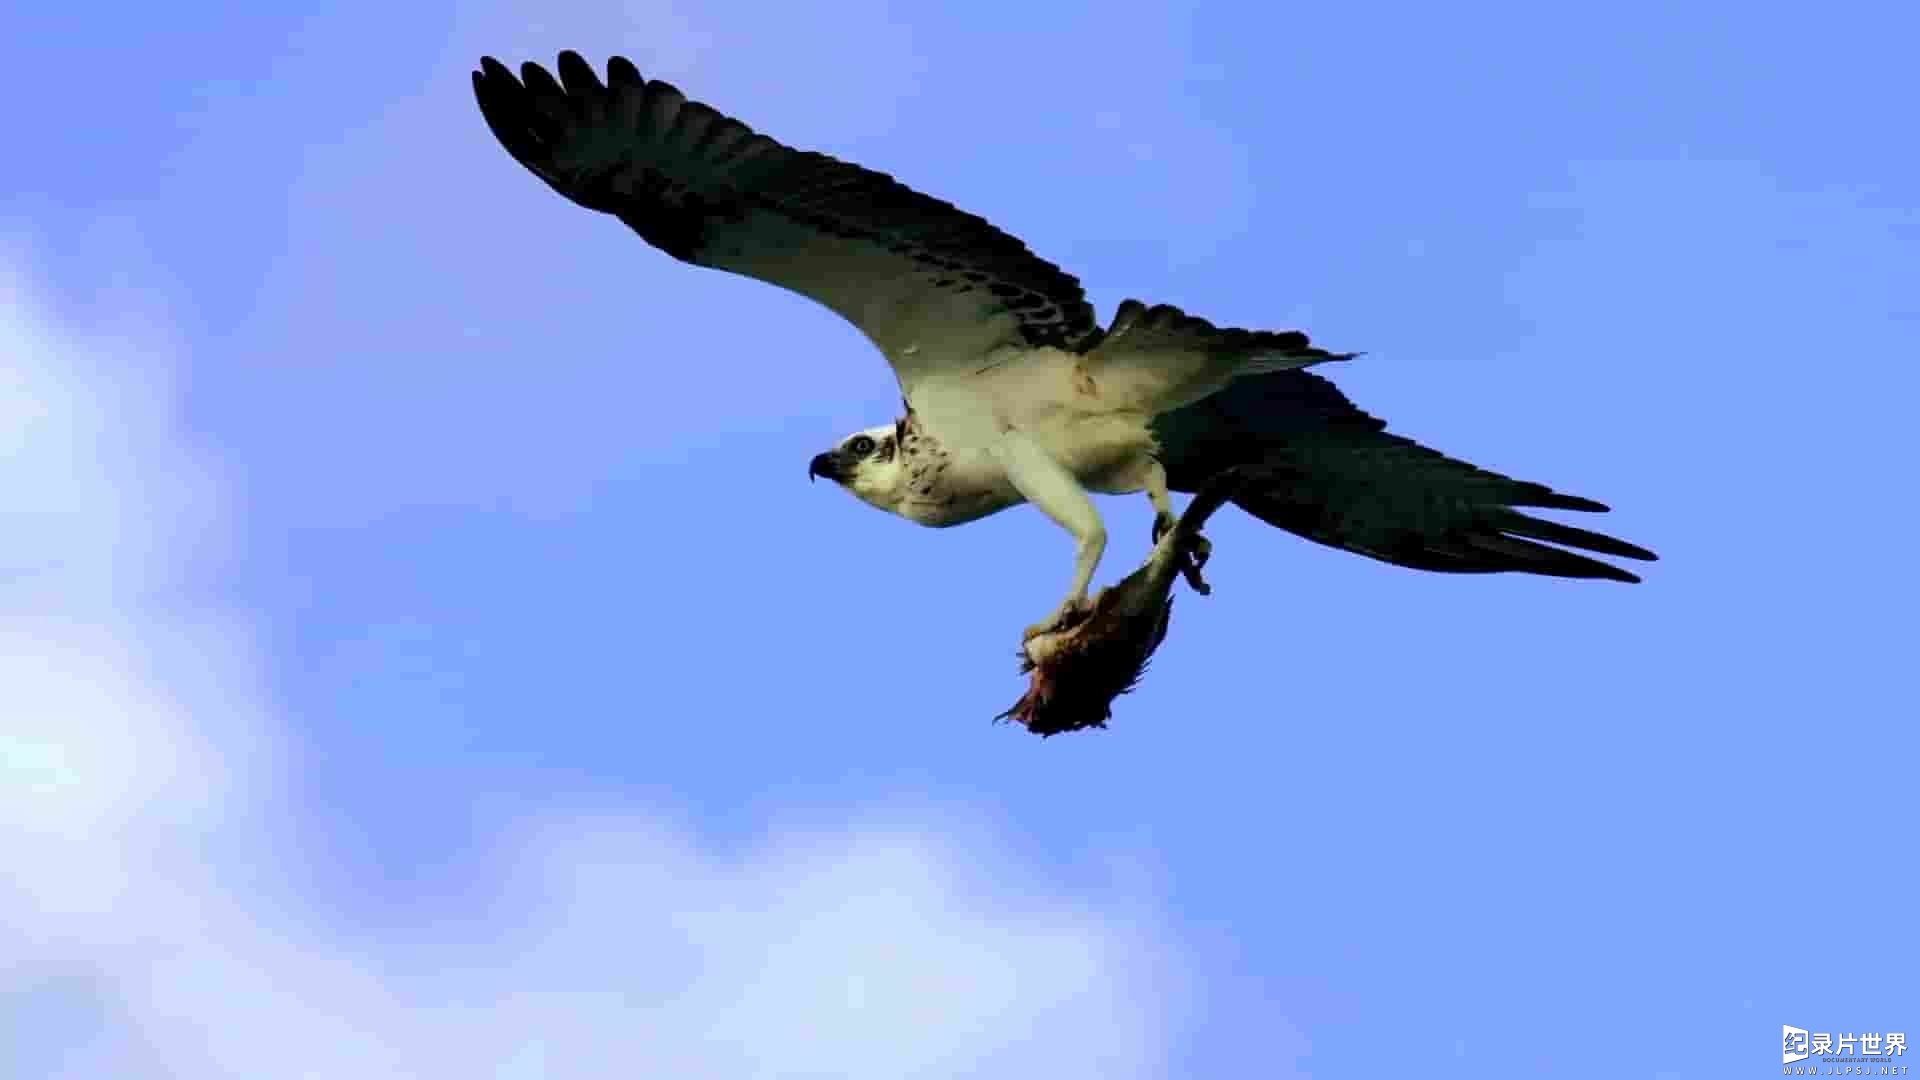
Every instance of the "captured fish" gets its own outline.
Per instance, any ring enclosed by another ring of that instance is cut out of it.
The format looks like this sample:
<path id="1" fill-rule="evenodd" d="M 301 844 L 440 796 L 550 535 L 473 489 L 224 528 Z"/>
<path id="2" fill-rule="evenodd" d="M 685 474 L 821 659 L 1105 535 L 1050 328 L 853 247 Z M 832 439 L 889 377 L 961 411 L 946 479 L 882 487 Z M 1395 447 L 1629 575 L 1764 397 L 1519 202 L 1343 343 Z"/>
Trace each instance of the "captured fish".
<path id="1" fill-rule="evenodd" d="M 1211 547 L 1199 533 L 1207 518 L 1230 498 L 1245 479 L 1245 470 L 1235 469 L 1220 474 L 1192 500 L 1175 525 L 1161 537 L 1141 567 L 1094 598 L 1089 613 L 1061 628 L 1033 635 L 1022 646 L 1022 672 L 1030 674 L 1029 688 L 1019 700 L 996 719 L 1013 719 L 1040 736 L 1106 725 L 1114 699 L 1135 687 L 1168 631 L 1174 578 L 1183 574 L 1194 591 L 1207 596 L 1211 591 L 1199 574 Z"/>

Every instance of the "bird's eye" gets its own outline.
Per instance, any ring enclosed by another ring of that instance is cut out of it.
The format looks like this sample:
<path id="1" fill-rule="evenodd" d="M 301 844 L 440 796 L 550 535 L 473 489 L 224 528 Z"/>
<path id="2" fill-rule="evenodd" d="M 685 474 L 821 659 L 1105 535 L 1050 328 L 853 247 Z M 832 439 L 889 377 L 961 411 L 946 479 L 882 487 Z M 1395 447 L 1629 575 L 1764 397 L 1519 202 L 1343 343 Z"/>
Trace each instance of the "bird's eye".
<path id="1" fill-rule="evenodd" d="M 872 452 L 876 445 L 874 440 L 870 437 L 862 435 L 850 441 L 849 448 L 852 453 L 863 456 Z"/>

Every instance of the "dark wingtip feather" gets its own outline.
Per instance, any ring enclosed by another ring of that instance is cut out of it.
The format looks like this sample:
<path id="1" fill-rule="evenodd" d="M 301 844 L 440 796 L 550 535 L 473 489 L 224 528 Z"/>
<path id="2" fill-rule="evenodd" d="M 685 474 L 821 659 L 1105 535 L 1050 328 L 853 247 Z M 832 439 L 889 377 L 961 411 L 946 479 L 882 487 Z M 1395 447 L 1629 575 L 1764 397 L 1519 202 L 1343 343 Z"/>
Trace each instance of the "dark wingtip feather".
<path id="1" fill-rule="evenodd" d="M 482 58 L 482 71 L 473 73 L 474 93 L 484 120 L 498 141 L 516 158 L 524 162 L 539 153 L 539 137 L 533 133 L 522 98 L 524 92 L 512 73 L 490 58 Z"/>
<path id="2" fill-rule="evenodd" d="M 1625 569 L 1606 563 L 1577 556 L 1572 556 L 1593 567 L 1595 572 L 1583 576 L 1595 579 L 1610 580 L 1630 584 L 1640 584 L 1643 579 L 1638 575 Z"/>
<path id="3" fill-rule="evenodd" d="M 566 50 L 558 54 L 557 67 L 561 82 L 568 92 L 576 95 L 586 93 L 603 94 L 605 90 L 592 66 L 576 51 Z"/>
<path id="4" fill-rule="evenodd" d="M 1552 509 L 1597 513 L 1610 513 L 1610 506 L 1593 500 L 1549 491 L 1539 496 L 1523 502 L 1516 499 L 1514 505 L 1526 505 Z"/>
<path id="5" fill-rule="evenodd" d="M 635 65 L 627 57 L 615 55 L 608 60 L 608 86 L 613 87 L 629 86 L 636 87 L 644 86 L 644 80 Z"/>
<path id="6" fill-rule="evenodd" d="M 521 81 L 530 92 L 550 96 L 564 96 L 564 91 L 553 75 L 540 65 L 531 61 L 522 63 L 520 71 Z"/>
<path id="7" fill-rule="evenodd" d="M 1519 571 L 1557 577 L 1612 580 L 1639 584 L 1640 577 L 1619 567 L 1569 551 L 1503 532 L 1469 533 L 1462 538 L 1469 547 L 1492 557 L 1493 569 Z"/>
<path id="8" fill-rule="evenodd" d="M 1509 511 L 1489 517 L 1487 523 L 1505 533 L 1613 556 L 1648 561 L 1657 561 L 1657 557 L 1649 550 L 1612 536 Z"/>

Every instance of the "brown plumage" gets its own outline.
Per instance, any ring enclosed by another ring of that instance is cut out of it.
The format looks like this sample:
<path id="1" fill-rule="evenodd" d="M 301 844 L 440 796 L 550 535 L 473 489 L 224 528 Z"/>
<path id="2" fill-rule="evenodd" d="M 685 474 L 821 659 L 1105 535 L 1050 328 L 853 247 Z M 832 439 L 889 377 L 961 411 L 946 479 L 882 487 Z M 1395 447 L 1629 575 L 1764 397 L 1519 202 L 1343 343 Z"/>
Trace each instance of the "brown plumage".
<path id="1" fill-rule="evenodd" d="M 1211 592 L 1199 573 L 1205 560 L 1199 532 L 1208 518 L 1248 479 L 1244 470 L 1230 470 L 1218 476 L 1192 500 L 1175 526 L 1162 537 L 1140 568 L 1094 597 L 1088 614 L 1061 629 L 1035 635 L 1022 645 L 1022 672 L 1031 676 L 1026 694 L 996 719 L 1012 719 L 1042 737 L 1093 727 L 1105 728 L 1114 699 L 1135 687 L 1169 629 L 1173 580 L 1183 574 L 1192 588 L 1203 596 Z"/>

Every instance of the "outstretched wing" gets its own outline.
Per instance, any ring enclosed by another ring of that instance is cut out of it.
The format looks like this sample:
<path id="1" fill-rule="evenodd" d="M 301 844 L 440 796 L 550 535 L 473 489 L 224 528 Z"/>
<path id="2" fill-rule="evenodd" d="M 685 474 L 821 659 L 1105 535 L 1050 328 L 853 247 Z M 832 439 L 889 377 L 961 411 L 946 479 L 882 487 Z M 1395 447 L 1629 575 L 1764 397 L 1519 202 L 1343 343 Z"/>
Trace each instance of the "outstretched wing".
<path id="1" fill-rule="evenodd" d="M 1332 353 L 1314 346 L 1301 331 L 1258 331 L 1219 327 L 1165 303 L 1151 307 L 1131 298 L 1120 305 L 1110 328 L 1084 346 L 1083 370 L 1099 388 L 1099 396 L 1108 407 L 1133 409 L 1155 415 L 1179 408 L 1221 390 L 1236 377 L 1301 368 L 1324 361 L 1349 359 L 1353 354 Z"/>
<path id="2" fill-rule="evenodd" d="M 1446 572 L 1520 571 L 1551 576 L 1639 581 L 1635 574 L 1567 549 L 1649 561 L 1655 553 L 1612 537 L 1521 513 L 1516 507 L 1605 512 L 1605 505 L 1475 467 L 1385 431 L 1386 423 L 1360 410 L 1326 379 L 1298 370 L 1239 379 L 1217 394 L 1157 417 L 1152 426 L 1173 489 L 1197 491 L 1209 478 L 1232 466 L 1254 467 L 1233 500 L 1255 517 L 1318 542 L 1407 567 Z"/>
<path id="3" fill-rule="evenodd" d="M 1000 344 L 1072 346 L 1098 330 L 1078 281 L 987 222 L 885 176 L 822 154 L 788 148 L 657 80 L 645 81 L 628 59 L 610 59 L 606 84 L 578 54 L 564 51 L 558 58 L 559 81 L 535 63 L 523 64 L 519 78 L 489 56 L 472 78 L 479 106 L 492 131 L 513 157 L 563 195 L 582 206 L 617 216 L 654 247 L 687 262 L 749 276 L 813 298 L 850 321 L 883 351 L 909 397 L 916 382 L 929 373 L 959 369 Z"/>

